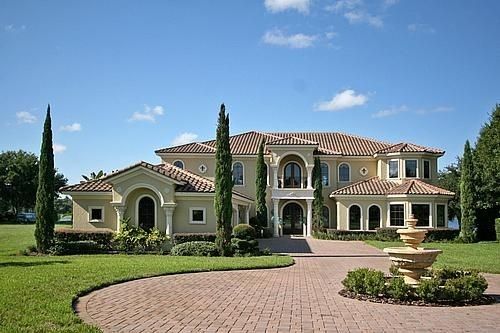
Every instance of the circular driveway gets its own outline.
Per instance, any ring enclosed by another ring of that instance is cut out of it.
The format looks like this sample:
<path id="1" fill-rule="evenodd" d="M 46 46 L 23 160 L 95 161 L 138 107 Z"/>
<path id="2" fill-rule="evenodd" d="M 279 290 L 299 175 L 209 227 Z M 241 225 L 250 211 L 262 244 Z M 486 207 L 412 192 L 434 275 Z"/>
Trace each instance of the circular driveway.
<path id="1" fill-rule="evenodd" d="M 361 242 L 342 242 L 285 238 L 277 240 L 263 240 L 264 246 L 293 253 L 296 264 L 287 268 L 239 271 L 193 273 L 149 278 L 118 284 L 95 291 L 79 299 L 75 310 L 85 322 L 98 326 L 105 332 L 402 332 L 497 332 L 500 325 L 500 304 L 469 307 L 422 307 L 379 304 L 354 300 L 339 296 L 338 291 L 342 288 L 341 281 L 349 270 L 360 266 L 388 270 L 389 260 L 382 252 Z M 498 275 L 486 275 L 490 284 L 489 293 L 500 294 L 500 280 Z"/>

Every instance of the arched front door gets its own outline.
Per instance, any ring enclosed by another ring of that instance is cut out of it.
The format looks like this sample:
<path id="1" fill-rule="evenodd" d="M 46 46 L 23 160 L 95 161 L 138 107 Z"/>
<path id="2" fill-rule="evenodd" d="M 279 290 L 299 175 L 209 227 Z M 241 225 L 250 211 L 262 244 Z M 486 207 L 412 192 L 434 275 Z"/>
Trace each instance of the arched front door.
<path id="1" fill-rule="evenodd" d="M 284 187 L 287 188 L 300 188 L 301 186 L 301 170 L 300 166 L 296 163 L 294 162 L 290 162 L 285 166 L 284 173 Z"/>
<path id="2" fill-rule="evenodd" d="M 138 226 L 147 231 L 148 231 L 155 227 L 155 204 L 153 199 L 147 196 L 141 198 L 138 205 Z"/>
<path id="3" fill-rule="evenodd" d="M 303 210 L 301 206 L 296 203 L 292 202 L 285 205 L 283 209 L 283 218 L 282 216 L 283 224 L 283 234 L 303 234 L 302 222 L 303 220 Z"/>

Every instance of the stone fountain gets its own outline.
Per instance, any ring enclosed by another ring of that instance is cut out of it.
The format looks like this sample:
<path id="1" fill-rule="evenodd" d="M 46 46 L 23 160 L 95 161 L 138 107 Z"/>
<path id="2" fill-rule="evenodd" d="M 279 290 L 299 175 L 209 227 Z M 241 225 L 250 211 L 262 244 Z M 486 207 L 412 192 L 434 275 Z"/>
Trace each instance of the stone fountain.
<path id="1" fill-rule="evenodd" d="M 403 274 L 405 283 L 412 285 L 418 285 L 420 278 L 427 268 L 431 266 L 442 251 L 438 249 L 425 249 L 419 246 L 425 238 L 427 230 L 423 229 L 417 229 L 416 226 L 418 220 L 411 214 L 410 218 L 406 220 L 407 228 L 403 229 L 398 229 L 397 232 L 400 236 L 401 240 L 405 243 L 406 247 L 394 247 L 384 248 L 383 251 L 389 254 L 391 260 L 401 274 Z"/>

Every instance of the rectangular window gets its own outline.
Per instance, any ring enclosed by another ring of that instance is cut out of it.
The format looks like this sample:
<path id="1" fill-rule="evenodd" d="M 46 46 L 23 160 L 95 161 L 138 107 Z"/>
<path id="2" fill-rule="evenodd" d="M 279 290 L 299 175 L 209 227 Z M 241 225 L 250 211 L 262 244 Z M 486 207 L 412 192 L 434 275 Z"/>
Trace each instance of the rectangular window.
<path id="1" fill-rule="evenodd" d="M 206 224 L 205 215 L 205 208 L 190 208 L 190 224 Z"/>
<path id="2" fill-rule="evenodd" d="M 430 205 L 428 204 L 412 204 L 412 213 L 417 220 L 418 218 L 417 226 L 425 227 L 429 227 L 430 225 Z"/>
<path id="3" fill-rule="evenodd" d="M 430 161 L 428 160 L 424 160 L 423 163 L 423 174 L 424 172 L 423 178 L 429 179 L 430 177 Z"/>
<path id="4" fill-rule="evenodd" d="M 102 207 L 89 207 L 89 221 L 92 222 L 101 222 L 103 221 L 104 213 L 104 208 Z"/>
<path id="5" fill-rule="evenodd" d="M 399 176 L 399 161 L 397 160 L 390 160 L 389 163 L 389 178 L 398 178 Z"/>
<path id="6" fill-rule="evenodd" d="M 446 205 L 437 205 L 437 227 L 446 227 L 445 207 L 445 206 Z"/>
<path id="7" fill-rule="evenodd" d="M 402 204 L 391 204 L 390 207 L 390 226 L 404 226 L 404 205 Z"/>
<path id="8" fill-rule="evenodd" d="M 409 178 L 413 178 L 417 177 L 417 160 L 405 160 L 405 177 Z"/>

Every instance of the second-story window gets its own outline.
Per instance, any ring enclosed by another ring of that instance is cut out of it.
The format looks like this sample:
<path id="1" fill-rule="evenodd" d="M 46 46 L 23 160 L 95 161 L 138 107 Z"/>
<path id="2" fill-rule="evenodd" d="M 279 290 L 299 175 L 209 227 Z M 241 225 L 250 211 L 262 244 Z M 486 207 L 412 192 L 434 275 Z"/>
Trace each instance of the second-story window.
<path id="1" fill-rule="evenodd" d="M 413 178 L 417 177 L 417 160 L 405 160 L 405 177 L 409 178 Z"/>
<path id="2" fill-rule="evenodd" d="M 349 165 L 345 163 L 341 163 L 338 168 L 338 180 L 341 182 L 346 182 L 350 181 L 350 169 Z"/>
<path id="3" fill-rule="evenodd" d="M 430 177 L 430 161 L 428 160 L 424 160 L 423 163 L 423 178 L 429 179 Z"/>
<path id="4" fill-rule="evenodd" d="M 173 165 L 181 169 L 184 169 L 184 165 L 183 161 L 179 160 L 177 160 L 173 162 Z"/>
<path id="5" fill-rule="evenodd" d="M 299 165 L 297 163 L 291 162 L 286 165 L 284 171 L 284 187 L 295 188 L 300 188 L 301 186 L 301 169 Z"/>
<path id="6" fill-rule="evenodd" d="M 328 164 L 324 163 L 321 163 L 321 173 L 322 185 L 325 186 L 329 186 L 329 171 Z"/>
<path id="7" fill-rule="evenodd" d="M 235 162 L 233 165 L 233 177 L 234 185 L 244 185 L 244 175 L 243 164 L 240 162 Z"/>
<path id="8" fill-rule="evenodd" d="M 397 160 L 390 160 L 389 163 L 389 172 L 388 174 L 389 178 L 399 178 L 399 161 Z"/>

